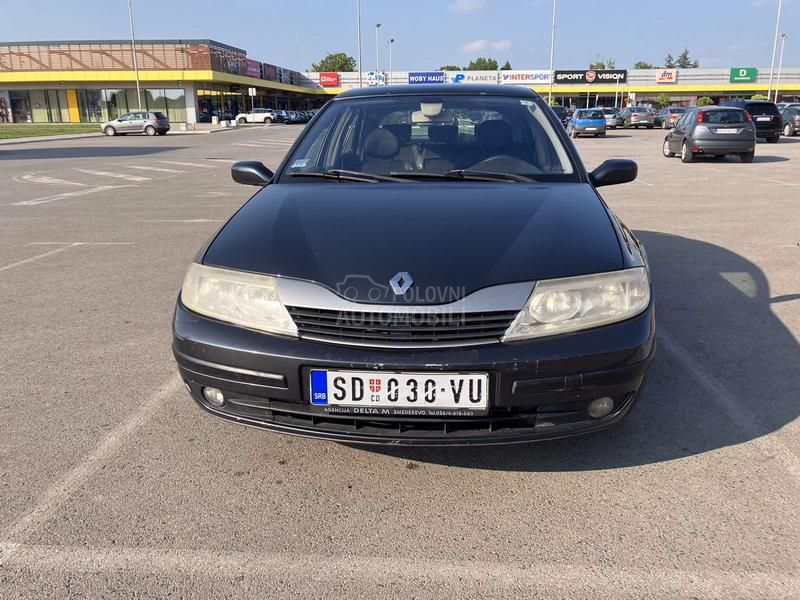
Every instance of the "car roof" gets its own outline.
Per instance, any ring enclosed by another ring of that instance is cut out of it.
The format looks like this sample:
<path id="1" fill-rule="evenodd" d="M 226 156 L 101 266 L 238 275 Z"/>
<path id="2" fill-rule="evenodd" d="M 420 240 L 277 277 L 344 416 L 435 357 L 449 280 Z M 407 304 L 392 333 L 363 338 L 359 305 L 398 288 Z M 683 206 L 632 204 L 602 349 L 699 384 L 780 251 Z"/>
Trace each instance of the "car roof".
<path id="1" fill-rule="evenodd" d="M 482 95 L 539 98 L 539 94 L 525 87 L 481 84 L 413 84 L 409 85 L 400 85 L 378 86 L 359 88 L 346 91 L 337 95 L 334 101 L 342 99 L 368 97 L 422 95 L 433 95 L 437 96 L 450 95 Z"/>

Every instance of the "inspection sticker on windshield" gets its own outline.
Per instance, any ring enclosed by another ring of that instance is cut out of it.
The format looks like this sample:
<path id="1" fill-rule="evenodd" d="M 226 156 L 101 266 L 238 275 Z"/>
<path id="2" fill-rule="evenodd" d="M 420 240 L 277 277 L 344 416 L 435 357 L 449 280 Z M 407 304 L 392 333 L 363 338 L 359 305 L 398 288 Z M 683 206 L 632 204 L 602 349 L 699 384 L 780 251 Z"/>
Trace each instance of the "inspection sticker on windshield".
<path id="1" fill-rule="evenodd" d="M 297 159 L 293 161 L 290 168 L 304 168 L 309 164 L 310 160 L 311 159 L 304 158 L 302 159 Z"/>
<path id="2" fill-rule="evenodd" d="M 486 414 L 488 407 L 489 379 L 487 373 L 407 373 L 366 371 L 310 370 L 310 399 L 312 405 L 324 407 L 326 412 L 347 414 L 384 415 L 466 416 L 478 413 Z"/>

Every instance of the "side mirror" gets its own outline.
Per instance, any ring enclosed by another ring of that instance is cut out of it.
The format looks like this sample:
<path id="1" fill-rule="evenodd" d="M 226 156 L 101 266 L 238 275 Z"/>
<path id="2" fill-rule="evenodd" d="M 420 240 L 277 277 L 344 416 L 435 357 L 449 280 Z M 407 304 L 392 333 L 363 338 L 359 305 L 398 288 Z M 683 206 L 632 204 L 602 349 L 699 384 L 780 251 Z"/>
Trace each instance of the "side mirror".
<path id="1" fill-rule="evenodd" d="M 238 183 L 246 185 L 266 186 L 275 174 L 262 163 L 257 161 L 241 161 L 234 164 L 231 168 L 231 175 L 233 180 Z"/>
<path id="2" fill-rule="evenodd" d="M 589 176 L 591 182 L 596 187 L 619 184 L 630 182 L 636 179 L 638 172 L 638 165 L 633 161 L 625 159 L 611 159 L 605 161 L 594 170 Z"/>

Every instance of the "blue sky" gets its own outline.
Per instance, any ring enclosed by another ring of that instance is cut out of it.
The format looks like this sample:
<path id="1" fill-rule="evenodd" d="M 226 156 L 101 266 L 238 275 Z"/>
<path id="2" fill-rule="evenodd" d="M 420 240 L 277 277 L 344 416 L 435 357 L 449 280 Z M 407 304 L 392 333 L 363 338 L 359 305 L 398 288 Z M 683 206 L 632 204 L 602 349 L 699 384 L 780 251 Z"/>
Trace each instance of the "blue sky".
<path id="1" fill-rule="evenodd" d="M 615 58 L 618 68 L 629 68 L 639 58 L 658 64 L 668 51 L 676 56 L 686 45 L 704 67 L 769 66 L 778 0 L 672 0 L 662 3 L 576 0 L 559 0 L 556 68 L 584 68 L 598 55 Z M 551 0 L 362 0 L 364 69 L 375 67 L 375 40 L 373 24 L 380 21 L 381 68 L 387 68 L 387 39 L 394 36 L 394 70 L 431 70 L 445 64 L 463 65 L 479 55 L 496 57 L 501 63 L 508 58 L 515 68 L 548 68 Z M 246 0 L 133 0 L 138 38 L 212 38 L 247 50 L 250 57 L 292 68 L 300 65 L 303 70 L 330 50 L 356 54 L 355 0 L 294 0 L 253 2 Z M 60 0 L 33 0 L 5 3 L 0 14 L 0 41 L 67 39 L 115 39 L 128 37 L 127 0 L 83 3 L 84 9 L 71 8 L 79 3 Z M 782 27 L 788 34 L 783 65 L 800 66 L 800 0 L 784 0 Z"/>

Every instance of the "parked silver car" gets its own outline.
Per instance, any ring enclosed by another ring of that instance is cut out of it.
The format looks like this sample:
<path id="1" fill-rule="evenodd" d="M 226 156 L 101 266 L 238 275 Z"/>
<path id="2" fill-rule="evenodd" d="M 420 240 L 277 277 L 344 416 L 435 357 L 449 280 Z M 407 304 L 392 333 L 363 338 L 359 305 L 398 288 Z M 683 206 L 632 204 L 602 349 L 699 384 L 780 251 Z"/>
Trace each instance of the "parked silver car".
<path id="1" fill-rule="evenodd" d="M 148 135 L 165 135 L 170 129 L 170 124 L 167 116 L 160 112 L 147 111 L 149 112 L 131 112 L 120 116 L 113 120 L 102 123 L 100 127 L 102 132 L 109 136 L 120 135 L 124 135 L 130 133 L 144 133 Z"/>
<path id="2" fill-rule="evenodd" d="M 606 123 L 606 128 L 615 129 L 619 125 L 621 120 L 620 115 L 620 109 L 611 107 L 604 107 L 602 109 Z"/>
<path id="3" fill-rule="evenodd" d="M 756 142 L 756 127 L 749 113 L 741 108 L 712 106 L 707 107 L 691 109 L 680 118 L 664 139 L 662 150 L 664 156 L 669 158 L 679 154 L 684 163 L 692 162 L 696 156 L 724 156 L 730 154 L 737 154 L 743 162 L 748 163 L 753 161 Z"/>
<path id="4" fill-rule="evenodd" d="M 651 129 L 654 127 L 654 114 L 649 108 L 641 106 L 629 106 L 624 109 L 621 114 L 623 121 L 623 127 L 627 129 L 633 127 L 635 128 L 644 127 Z"/>

